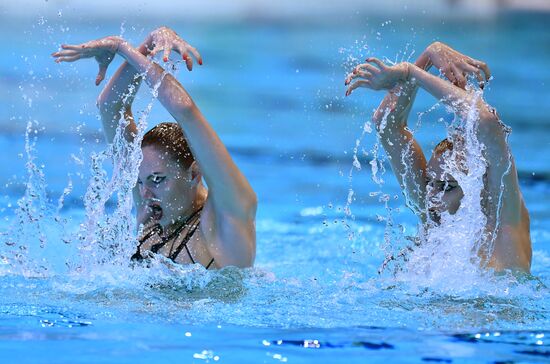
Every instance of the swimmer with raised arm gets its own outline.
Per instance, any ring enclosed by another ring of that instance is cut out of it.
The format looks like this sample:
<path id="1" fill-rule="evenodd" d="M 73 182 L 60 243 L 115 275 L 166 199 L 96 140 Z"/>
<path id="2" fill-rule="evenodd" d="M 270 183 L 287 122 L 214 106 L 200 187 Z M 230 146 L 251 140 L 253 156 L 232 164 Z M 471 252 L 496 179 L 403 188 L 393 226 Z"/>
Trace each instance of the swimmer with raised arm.
<path id="1" fill-rule="evenodd" d="M 392 168 L 406 197 L 408 206 L 417 214 L 426 228 L 439 223 L 442 213 L 455 214 L 460 207 L 463 191 L 455 178 L 447 172 L 444 163 L 446 159 L 460 154 L 450 152 L 461 148 L 460 136 L 440 142 L 435 148 L 428 162 L 419 145 L 407 126 L 407 120 L 419 86 L 452 109 L 459 118 L 465 120 L 475 107 L 477 115 L 476 137 L 483 146 L 483 156 L 487 165 L 484 177 L 484 192 L 480 203 L 487 220 L 484 240 L 493 242 L 492 252 L 478 251 L 483 265 L 499 271 L 507 269 L 530 272 L 532 254 L 529 216 L 519 186 L 517 173 L 512 155 L 506 141 L 507 130 L 494 109 L 472 91 L 466 90 L 466 81 L 469 74 L 476 76 L 481 85 L 490 78 L 490 72 L 486 64 L 462 54 L 442 43 L 436 42 L 429 46 L 414 64 L 405 62 L 390 66 L 375 58 L 368 58 L 366 63 L 358 65 L 345 81 L 348 86 L 346 96 L 359 87 L 389 91 L 373 116 L 381 142 L 390 160 Z M 432 65 L 441 71 L 450 82 L 444 80 L 427 72 Z"/>
<path id="2" fill-rule="evenodd" d="M 161 254 L 180 264 L 199 263 L 207 268 L 221 268 L 227 266 L 249 267 L 253 265 L 256 250 L 255 217 L 257 205 L 256 195 L 245 177 L 233 161 L 224 145 L 182 85 L 151 58 L 162 51 L 165 63 L 172 51 L 179 52 L 190 72 L 193 66 L 193 56 L 199 64 L 203 62 L 199 53 L 169 28 L 161 27 L 150 34 L 141 46 L 134 48 L 122 38 L 113 36 L 77 45 L 63 45 L 60 51 L 53 53 L 56 62 L 72 62 L 86 58 L 95 58 L 99 65 L 99 72 L 96 79 L 96 86 L 105 78 L 107 68 L 117 53 L 126 60 L 115 73 L 98 98 L 98 104 L 107 141 L 113 143 L 120 119 L 124 117 L 127 123 L 125 137 L 130 141 L 138 134 L 131 107 L 142 77 L 150 88 L 158 87 L 158 100 L 174 118 L 177 123 L 161 123 L 146 133 L 141 144 L 143 159 L 139 168 L 139 177 L 134 192 L 134 201 L 137 212 L 137 223 L 146 226 L 133 259 L 140 259 L 151 252 Z M 202 182 L 203 176 L 208 188 Z"/>

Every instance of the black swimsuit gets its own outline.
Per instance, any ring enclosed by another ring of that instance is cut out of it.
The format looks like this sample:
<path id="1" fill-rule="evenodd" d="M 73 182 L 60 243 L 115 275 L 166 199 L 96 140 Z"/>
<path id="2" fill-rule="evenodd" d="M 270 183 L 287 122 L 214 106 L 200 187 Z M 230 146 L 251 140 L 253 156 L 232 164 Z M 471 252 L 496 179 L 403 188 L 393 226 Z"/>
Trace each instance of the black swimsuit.
<path id="1" fill-rule="evenodd" d="M 198 228 L 200 223 L 200 214 L 202 210 L 202 206 L 190 216 L 177 228 L 168 236 L 163 237 L 163 230 L 160 224 L 157 224 L 150 228 L 149 231 L 140 238 L 136 253 L 131 258 L 131 260 L 142 260 L 141 246 L 150 239 L 155 238 L 160 241 L 152 245 L 149 250 L 154 253 L 158 253 L 158 251 L 172 241 L 172 247 L 167 257 L 174 262 L 184 248 L 190 260 L 194 264 L 196 263 L 187 245 L 192 236 Z M 180 237 L 181 232 L 186 228 L 188 228 L 187 233 Z M 214 262 L 214 259 L 211 260 L 206 267 L 207 270 Z M 178 247 L 172 251 L 174 246 Z"/>

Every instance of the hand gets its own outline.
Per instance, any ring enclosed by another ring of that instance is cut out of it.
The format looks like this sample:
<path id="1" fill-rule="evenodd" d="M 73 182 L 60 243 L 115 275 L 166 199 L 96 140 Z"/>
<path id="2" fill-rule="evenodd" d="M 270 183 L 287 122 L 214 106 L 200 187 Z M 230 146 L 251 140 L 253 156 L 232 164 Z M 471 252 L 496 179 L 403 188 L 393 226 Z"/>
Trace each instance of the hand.
<path id="1" fill-rule="evenodd" d="M 111 36 L 78 45 L 61 45 L 62 51 L 54 52 L 52 55 L 57 63 L 64 62 L 73 62 L 80 59 L 94 57 L 99 65 L 99 71 L 95 83 L 97 87 L 105 77 L 106 72 L 109 65 L 113 59 L 119 46 L 124 40 L 119 37 Z"/>
<path id="2" fill-rule="evenodd" d="M 488 66 L 483 62 L 462 54 L 443 43 L 439 42 L 435 42 L 430 45 L 426 51 L 432 64 L 439 69 L 448 80 L 455 85 L 463 89 L 465 88 L 468 74 L 474 74 L 477 78 L 481 88 L 484 88 L 484 83 L 490 79 L 491 75 Z M 483 76 L 481 71 L 483 71 Z"/>
<path id="3" fill-rule="evenodd" d="M 167 62 L 171 52 L 173 50 L 180 54 L 185 62 L 189 71 L 191 71 L 193 67 L 193 61 L 189 53 L 193 54 L 199 65 L 202 65 L 202 58 L 198 51 L 181 38 L 171 29 L 167 27 L 161 27 L 150 33 L 144 44 L 151 56 L 155 56 L 159 52 L 163 51 L 163 58 L 164 62 Z"/>
<path id="4" fill-rule="evenodd" d="M 402 63 L 392 66 L 387 66 L 377 58 L 371 57 L 365 61 L 376 64 L 378 68 L 368 63 L 361 64 L 355 67 L 352 73 L 348 75 L 345 81 L 345 85 L 349 85 L 354 78 L 362 78 L 349 86 L 346 92 L 346 96 L 350 95 L 353 90 L 359 87 L 364 87 L 376 90 L 386 89 L 388 90 L 393 88 L 400 82 L 406 81 L 408 79 L 409 71 L 409 65 L 406 63 Z"/>

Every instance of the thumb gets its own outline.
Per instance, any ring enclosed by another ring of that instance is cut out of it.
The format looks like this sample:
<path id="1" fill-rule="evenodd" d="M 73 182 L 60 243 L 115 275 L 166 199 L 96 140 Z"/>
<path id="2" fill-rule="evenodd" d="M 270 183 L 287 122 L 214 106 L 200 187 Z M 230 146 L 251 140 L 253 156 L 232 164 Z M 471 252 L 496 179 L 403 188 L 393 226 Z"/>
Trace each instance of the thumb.
<path id="1" fill-rule="evenodd" d="M 104 79 L 106 74 L 107 66 L 105 65 L 100 65 L 99 67 L 99 71 L 95 81 L 96 86 L 98 86 Z"/>

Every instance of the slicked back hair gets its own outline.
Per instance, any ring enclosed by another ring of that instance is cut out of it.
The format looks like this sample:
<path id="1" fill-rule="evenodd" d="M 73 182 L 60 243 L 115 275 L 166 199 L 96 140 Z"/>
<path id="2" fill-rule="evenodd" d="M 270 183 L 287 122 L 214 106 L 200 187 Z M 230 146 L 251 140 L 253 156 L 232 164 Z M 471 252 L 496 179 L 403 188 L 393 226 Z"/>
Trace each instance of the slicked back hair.
<path id="1" fill-rule="evenodd" d="M 153 146 L 154 147 L 178 164 L 178 166 L 184 170 L 188 169 L 194 161 L 194 158 L 190 150 L 181 128 L 179 124 L 172 122 L 165 122 L 157 125 L 147 132 L 144 136 L 141 145 L 142 148 L 149 146 Z"/>

